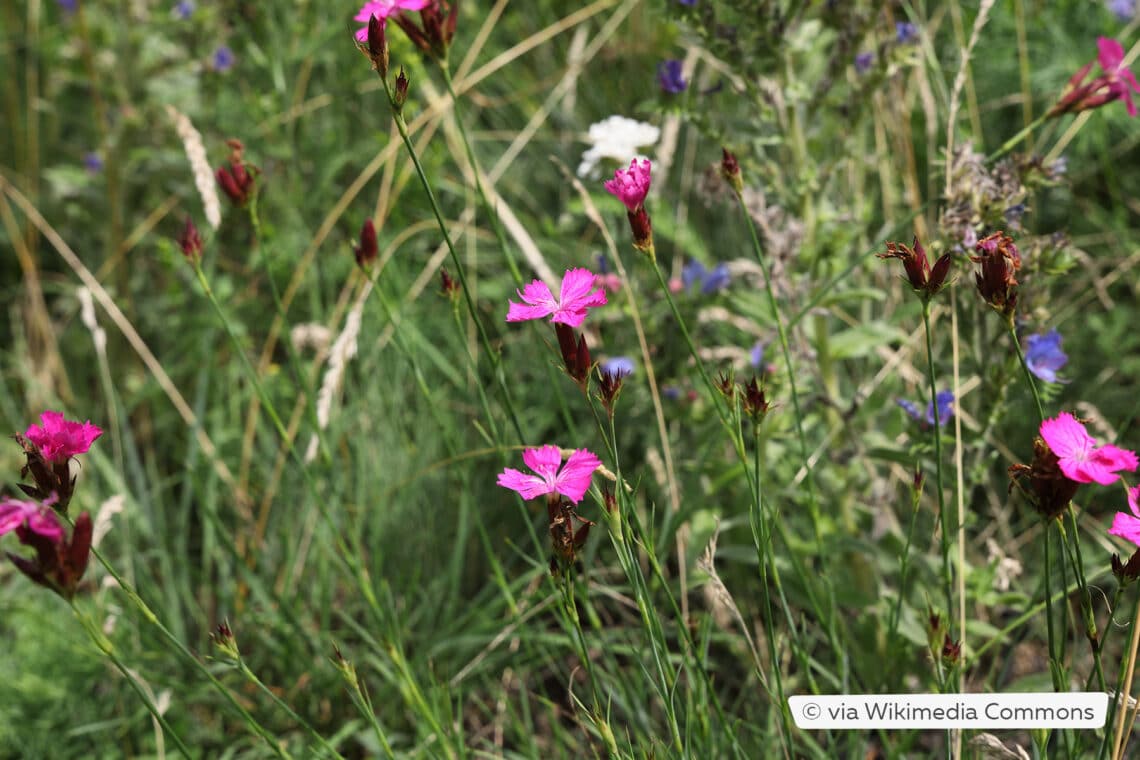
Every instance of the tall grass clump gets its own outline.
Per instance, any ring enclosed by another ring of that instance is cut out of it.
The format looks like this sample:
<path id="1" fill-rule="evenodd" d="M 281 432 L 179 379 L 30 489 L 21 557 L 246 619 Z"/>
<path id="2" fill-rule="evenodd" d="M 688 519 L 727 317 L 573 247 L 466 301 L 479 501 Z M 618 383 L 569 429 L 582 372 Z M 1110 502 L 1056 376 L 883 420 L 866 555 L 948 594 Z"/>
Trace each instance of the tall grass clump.
<path id="1" fill-rule="evenodd" d="M 0 595 L 7 652 L 0 706 L 0 755 L 15 757 L 1067 757 L 1128 758 L 1135 753 L 1140 523 L 1136 211 L 1136 9 L 1129 3 L 820 3 L 744 0 L 598 0 L 589 4 L 376 0 L 362 4 L 1 2 L 0 235 L 8 349 L 0 360 L 0 452 Z M 816 696 L 1082 694 L 1106 708 L 1103 726 L 1018 722 L 1002 728 L 811 728 L 801 706 Z"/>

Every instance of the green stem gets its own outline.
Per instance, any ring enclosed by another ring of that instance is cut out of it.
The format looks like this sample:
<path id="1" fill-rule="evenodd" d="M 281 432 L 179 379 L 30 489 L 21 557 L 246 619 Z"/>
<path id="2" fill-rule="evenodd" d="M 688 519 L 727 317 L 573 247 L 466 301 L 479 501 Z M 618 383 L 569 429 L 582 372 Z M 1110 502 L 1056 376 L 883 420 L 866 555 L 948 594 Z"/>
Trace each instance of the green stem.
<path id="1" fill-rule="evenodd" d="M 262 682 L 253 671 L 249 669 L 243 660 L 238 659 L 236 664 L 239 671 L 245 678 L 287 714 L 296 724 L 300 726 L 319 744 L 334 757 L 344 759 L 342 755 L 304 719 Z"/>
<path id="2" fill-rule="evenodd" d="M 1014 346 L 1027 383 L 1031 389 L 1038 413 L 1039 419 L 1043 421 L 1045 417 L 1042 401 L 1036 383 L 1030 370 L 1020 344 L 1012 318 L 1011 318 L 1008 325 L 1009 333 Z"/>
<path id="3" fill-rule="evenodd" d="M 169 736 L 173 742 L 186 758 L 191 758 L 192 754 L 179 736 L 170 725 L 136 677 L 126 666 L 116 653 L 113 645 L 94 622 L 80 610 L 74 600 L 68 600 L 73 612 L 94 644 L 110 661 L 131 686 L 152 716 L 163 730 L 165 736 Z"/>
<path id="4" fill-rule="evenodd" d="M 950 544 L 950 524 L 947 518 L 943 480 L 943 464 L 940 414 L 937 399 L 932 333 L 930 322 L 930 299 L 925 299 L 923 303 L 923 319 L 927 359 L 927 370 L 931 403 L 933 411 L 933 430 L 936 482 L 936 492 L 941 535 L 942 571 L 946 601 L 947 620 L 952 620 L 954 615 L 953 602 L 953 588 L 952 569 L 949 556 Z"/>
<path id="5" fill-rule="evenodd" d="M 412 161 L 418 178 L 425 192 L 460 282 L 464 301 L 471 319 L 475 325 L 485 352 L 492 364 L 493 373 L 498 384 L 510 419 L 520 443 L 525 442 L 525 437 L 522 431 L 501 367 L 501 355 L 492 349 L 491 343 L 471 295 L 465 270 L 455 249 L 443 215 L 409 134 L 406 122 L 400 109 L 395 105 L 394 94 L 386 77 L 380 77 L 391 107 L 393 118 L 406 149 Z"/>

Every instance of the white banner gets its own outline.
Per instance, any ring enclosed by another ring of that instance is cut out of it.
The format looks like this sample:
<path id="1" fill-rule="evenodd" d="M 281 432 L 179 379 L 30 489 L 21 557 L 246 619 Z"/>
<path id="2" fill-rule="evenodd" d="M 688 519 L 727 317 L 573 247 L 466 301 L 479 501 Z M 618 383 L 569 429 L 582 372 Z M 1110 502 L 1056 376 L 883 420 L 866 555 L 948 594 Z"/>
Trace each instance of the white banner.
<path id="1" fill-rule="evenodd" d="M 1074 692 L 1066 693 L 839 695 L 789 696 L 789 706 L 796 726 L 802 729 L 866 729 L 871 728 L 922 729 L 977 728 L 1099 728 L 1104 726 L 1109 696 L 1103 692 Z"/>

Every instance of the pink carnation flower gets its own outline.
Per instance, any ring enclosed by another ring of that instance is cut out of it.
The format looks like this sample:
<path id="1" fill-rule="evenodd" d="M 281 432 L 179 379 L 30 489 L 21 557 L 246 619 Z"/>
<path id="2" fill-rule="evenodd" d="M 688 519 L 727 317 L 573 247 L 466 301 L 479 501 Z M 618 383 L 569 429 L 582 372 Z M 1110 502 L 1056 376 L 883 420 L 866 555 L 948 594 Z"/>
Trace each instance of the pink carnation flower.
<path id="1" fill-rule="evenodd" d="M 92 444 L 104 432 L 89 421 L 82 423 L 65 420 L 62 412 L 46 411 L 41 414 L 41 425 L 32 424 L 25 433 L 25 437 L 38 448 L 44 459 L 54 462 L 65 462 L 75 455 L 87 452 Z"/>
<path id="2" fill-rule="evenodd" d="M 596 307 L 607 304 L 604 288 L 591 290 L 595 283 L 596 276 L 584 268 L 567 270 L 562 280 L 559 298 L 555 298 L 548 287 L 539 280 L 534 280 L 521 291 L 516 291 L 525 304 L 510 302 L 506 321 L 511 322 L 539 319 L 551 315 L 551 322 L 565 324 L 571 327 L 578 327 L 585 319 L 588 308 Z"/>
<path id="3" fill-rule="evenodd" d="M 1098 37 L 1098 60 L 1107 77 L 1108 90 L 1117 98 L 1125 101 L 1127 110 L 1130 116 L 1136 116 L 1137 110 L 1132 99 L 1132 91 L 1140 92 L 1140 85 L 1130 70 L 1123 65 L 1124 51 L 1120 43 L 1116 39 Z"/>
<path id="4" fill-rule="evenodd" d="M 1127 495 L 1128 506 L 1132 514 L 1120 512 L 1116 513 L 1113 524 L 1107 533 L 1121 537 L 1140 547 L 1140 502 L 1140 485 L 1128 490 Z"/>
<path id="5" fill-rule="evenodd" d="M 559 470 L 562 457 L 558 446 L 548 445 L 543 447 L 523 450 L 523 462 L 538 475 L 532 475 L 507 467 L 498 477 L 497 484 L 516 491 L 527 500 L 551 493 L 561 494 L 575 504 L 581 501 L 590 485 L 592 474 L 601 464 L 600 459 L 586 449 L 575 450 L 568 458 L 565 465 Z"/>
<path id="6" fill-rule="evenodd" d="M 355 38 L 361 42 L 367 42 L 368 29 L 367 25 L 371 16 L 375 16 L 382 26 L 386 23 L 387 18 L 402 11 L 409 10 L 414 11 L 423 9 L 430 4 L 431 0 L 368 0 L 361 8 L 354 20 L 365 23 L 364 27 L 355 33 Z"/>
<path id="7" fill-rule="evenodd" d="M 63 530 L 54 512 L 47 506 L 34 502 L 5 498 L 0 503 L 0 536 L 24 526 L 32 532 L 56 542 L 62 540 Z"/>
<path id="8" fill-rule="evenodd" d="M 1095 440 L 1087 432 L 1083 424 L 1069 413 L 1062 413 L 1058 417 L 1042 421 L 1039 433 L 1058 458 L 1060 468 L 1066 477 L 1078 483 L 1096 482 L 1103 485 L 1109 485 L 1118 479 L 1117 471 L 1136 471 L 1138 464 L 1137 454 L 1108 444 L 1097 448 Z"/>
<path id="9" fill-rule="evenodd" d="M 651 162 L 647 159 L 635 159 L 631 161 L 629 169 L 625 170 L 616 170 L 613 179 L 604 183 L 605 189 L 618 198 L 627 208 L 632 213 L 636 212 L 643 204 L 650 187 L 651 177 Z"/>

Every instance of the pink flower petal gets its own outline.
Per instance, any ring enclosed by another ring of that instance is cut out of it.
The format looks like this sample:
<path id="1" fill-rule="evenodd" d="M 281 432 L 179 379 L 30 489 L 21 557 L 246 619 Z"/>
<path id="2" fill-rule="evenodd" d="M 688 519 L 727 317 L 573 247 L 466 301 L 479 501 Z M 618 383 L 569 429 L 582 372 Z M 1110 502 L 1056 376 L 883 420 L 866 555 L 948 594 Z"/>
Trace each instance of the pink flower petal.
<path id="1" fill-rule="evenodd" d="M 1137 517 L 1121 512 L 1115 514 L 1112 526 L 1108 531 L 1108 534 L 1118 536 L 1140 546 L 1140 521 Z"/>
<path id="2" fill-rule="evenodd" d="M 530 475 L 511 468 L 507 468 L 498 476 L 497 485 L 517 491 L 525 501 L 551 492 L 552 488 L 545 479 L 534 475 Z"/>
<path id="3" fill-rule="evenodd" d="M 0 503 L 0 535 L 11 532 L 24 523 L 30 513 L 34 511 L 35 505 L 29 502 L 12 499 L 6 499 Z"/>
<path id="4" fill-rule="evenodd" d="M 650 188 L 651 180 L 651 162 L 647 159 L 632 159 L 629 169 L 615 171 L 614 178 L 603 183 L 606 190 L 622 201 L 630 212 L 635 212 L 642 206 Z"/>
<path id="5" fill-rule="evenodd" d="M 46 460 L 57 462 L 65 461 L 76 455 L 87 452 L 94 441 L 102 435 L 102 430 L 88 420 L 83 423 L 67 421 L 61 413 L 48 410 L 41 414 L 41 425 L 30 425 L 24 436 L 35 445 Z"/>
<path id="6" fill-rule="evenodd" d="M 1140 518 L 1140 485 L 1139 485 L 1127 490 L 1127 499 L 1129 507 L 1133 514 Z"/>
<path id="7" fill-rule="evenodd" d="M 548 287 L 542 281 L 534 280 L 521 291 L 516 291 L 519 297 L 527 305 L 510 302 L 506 321 L 510 322 L 541 318 L 553 313 L 557 310 L 558 304 Z"/>
<path id="8" fill-rule="evenodd" d="M 524 463 L 535 472 L 553 482 L 562 458 L 558 446 L 547 445 L 539 448 L 525 449 L 523 453 Z"/>
<path id="9" fill-rule="evenodd" d="M 53 541 L 57 542 L 63 539 L 63 530 L 54 512 L 42 508 L 37 510 L 28 516 L 27 523 L 29 530 Z"/>
<path id="10" fill-rule="evenodd" d="M 1063 460 L 1067 458 L 1086 455 L 1095 445 L 1095 441 L 1087 432 L 1083 424 L 1079 423 L 1070 413 L 1061 413 L 1058 417 L 1045 420 L 1041 423 L 1040 434 L 1049 446 L 1053 453 Z M 1066 470 L 1066 475 L 1072 478 Z"/>
<path id="11" fill-rule="evenodd" d="M 555 481 L 556 490 L 575 504 L 580 502 L 589 488 L 593 472 L 602 464 L 596 455 L 584 449 L 573 451 Z"/>
<path id="12" fill-rule="evenodd" d="M 1107 72 L 1113 72 L 1118 68 L 1124 57 L 1124 53 L 1122 45 L 1115 39 L 1103 37 L 1099 37 L 1097 42 L 1098 46 L 1098 59 L 1102 67 Z"/>

